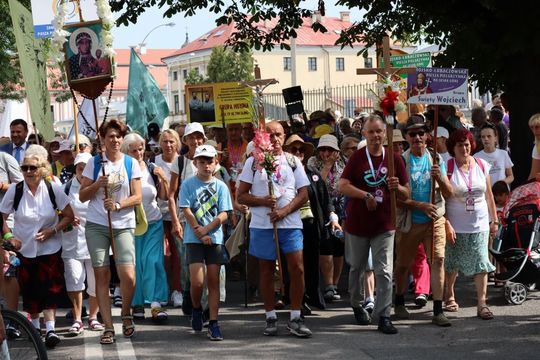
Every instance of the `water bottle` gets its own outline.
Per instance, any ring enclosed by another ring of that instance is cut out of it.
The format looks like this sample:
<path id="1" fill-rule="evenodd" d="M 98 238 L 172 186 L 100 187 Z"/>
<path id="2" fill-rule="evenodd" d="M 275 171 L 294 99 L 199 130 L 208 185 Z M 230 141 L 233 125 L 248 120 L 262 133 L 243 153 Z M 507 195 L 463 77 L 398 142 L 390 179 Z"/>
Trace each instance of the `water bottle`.
<path id="1" fill-rule="evenodd" d="M 341 230 L 336 228 L 332 233 L 334 234 L 332 235 L 339 239 L 343 238 L 344 236 L 344 232 Z"/>
<path id="2" fill-rule="evenodd" d="M 14 266 L 12 267 L 16 267 L 20 266 L 20 259 L 17 258 L 17 256 L 12 254 L 11 256 L 10 254 L 9 261 L 10 265 Z"/>

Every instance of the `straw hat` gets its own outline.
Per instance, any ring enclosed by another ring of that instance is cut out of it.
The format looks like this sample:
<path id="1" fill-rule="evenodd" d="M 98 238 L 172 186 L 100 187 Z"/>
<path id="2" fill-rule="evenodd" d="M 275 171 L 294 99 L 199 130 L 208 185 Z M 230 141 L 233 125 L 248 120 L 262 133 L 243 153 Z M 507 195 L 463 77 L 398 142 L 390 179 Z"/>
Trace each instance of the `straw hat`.
<path id="1" fill-rule="evenodd" d="M 294 143 L 299 141 L 302 145 L 304 154 L 304 159 L 308 159 L 313 155 L 314 149 L 314 145 L 308 142 L 306 142 L 299 136 L 295 134 L 293 134 L 287 139 L 284 147 L 285 151 L 288 151 L 289 147 Z"/>

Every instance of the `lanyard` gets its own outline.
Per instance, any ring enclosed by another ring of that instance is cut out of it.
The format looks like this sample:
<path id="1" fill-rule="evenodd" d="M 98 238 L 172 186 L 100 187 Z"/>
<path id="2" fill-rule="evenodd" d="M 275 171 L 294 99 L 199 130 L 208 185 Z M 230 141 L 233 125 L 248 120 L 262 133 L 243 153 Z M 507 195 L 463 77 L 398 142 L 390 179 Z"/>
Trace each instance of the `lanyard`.
<path id="1" fill-rule="evenodd" d="M 469 193 L 473 192 L 472 191 L 472 167 L 470 163 L 469 162 L 468 175 L 468 182 L 464 174 L 458 166 L 458 173 L 459 173 L 463 179 L 463 180 L 466 184 Z"/>
<path id="2" fill-rule="evenodd" d="M 368 161 L 373 178 L 375 182 L 377 182 L 384 160 L 385 154 L 385 150 L 383 146 L 382 150 L 382 159 L 380 164 L 378 168 L 376 174 L 375 172 L 371 157 L 367 148 L 366 146 L 365 150 Z"/>

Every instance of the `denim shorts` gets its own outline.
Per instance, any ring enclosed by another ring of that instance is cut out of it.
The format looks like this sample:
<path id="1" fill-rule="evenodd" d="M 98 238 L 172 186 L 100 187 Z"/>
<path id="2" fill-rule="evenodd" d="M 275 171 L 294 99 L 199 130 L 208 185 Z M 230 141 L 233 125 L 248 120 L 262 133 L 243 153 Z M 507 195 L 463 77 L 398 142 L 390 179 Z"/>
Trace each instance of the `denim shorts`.
<path id="1" fill-rule="evenodd" d="M 264 260 L 274 260 L 277 258 L 273 229 L 260 229 L 250 228 L 250 239 L 249 252 L 251 255 Z M 278 235 L 280 251 L 286 254 L 303 250 L 303 235 L 301 229 L 277 229 Z"/>

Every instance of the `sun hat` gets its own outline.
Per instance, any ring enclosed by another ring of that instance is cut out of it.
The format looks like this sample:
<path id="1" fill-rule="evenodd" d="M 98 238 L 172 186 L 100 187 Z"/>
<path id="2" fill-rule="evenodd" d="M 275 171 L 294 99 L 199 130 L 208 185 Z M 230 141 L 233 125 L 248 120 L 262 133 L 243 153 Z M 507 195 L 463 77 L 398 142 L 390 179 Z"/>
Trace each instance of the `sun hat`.
<path id="1" fill-rule="evenodd" d="M 328 147 L 333 149 L 337 151 L 341 151 L 338 145 L 338 141 L 336 137 L 334 135 L 326 134 L 321 137 L 318 144 L 317 148 Z"/>
<path id="2" fill-rule="evenodd" d="M 53 151 L 56 154 L 58 154 L 64 151 L 72 151 L 71 146 L 71 144 L 69 140 L 62 140 L 61 142 L 60 140 L 60 145 L 58 149 Z"/>
<path id="3" fill-rule="evenodd" d="M 321 124 L 323 125 L 318 125 L 315 129 L 315 133 L 312 137 L 316 139 L 320 138 L 325 135 L 330 134 L 334 132 L 331 126 L 327 124 Z"/>
<path id="4" fill-rule="evenodd" d="M 314 150 L 314 146 L 312 143 L 306 142 L 298 135 L 296 134 L 292 134 L 286 141 L 285 146 L 285 150 L 288 151 L 288 150 L 292 144 L 296 142 L 300 142 L 302 145 L 304 153 L 304 158 L 306 159 L 310 158 L 313 154 Z"/>

